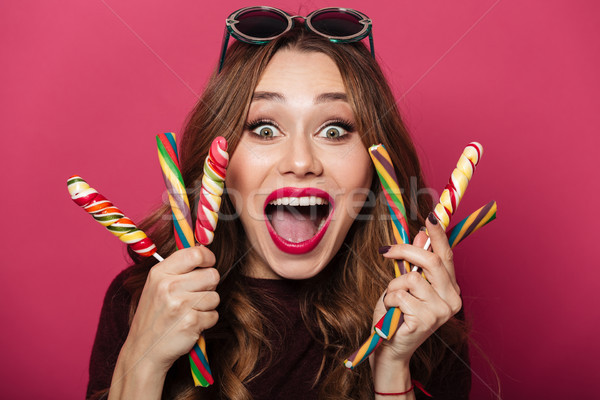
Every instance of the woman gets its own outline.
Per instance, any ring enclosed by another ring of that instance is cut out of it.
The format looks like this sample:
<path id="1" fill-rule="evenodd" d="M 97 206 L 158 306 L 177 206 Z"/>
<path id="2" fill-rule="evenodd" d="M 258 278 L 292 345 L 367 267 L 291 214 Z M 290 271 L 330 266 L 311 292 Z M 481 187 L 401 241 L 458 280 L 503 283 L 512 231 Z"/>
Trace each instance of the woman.
<path id="1" fill-rule="evenodd" d="M 387 211 L 366 147 L 383 142 L 393 159 L 401 188 L 408 188 L 411 177 L 417 177 L 418 187 L 425 187 L 416 153 L 397 110 L 393 96 L 373 56 L 361 42 L 335 43 L 295 22 L 297 26 L 263 45 L 236 41 L 227 51 L 221 70 L 213 76 L 187 123 L 180 148 L 183 180 L 195 189 L 189 201 L 196 205 L 204 158 L 213 139 L 220 134 L 228 140 L 231 157 L 219 224 L 212 245 L 175 251 L 169 207 L 163 206 L 143 223 L 163 254 L 172 254 L 161 264 L 131 255 L 136 263 L 118 276 L 107 292 L 92 356 L 88 394 L 100 399 L 110 385 L 109 398 L 244 399 L 300 398 L 311 399 L 415 398 L 423 395 L 412 390 L 412 379 L 418 380 L 437 398 L 467 398 L 470 385 L 465 325 L 453 316 L 462 308 L 448 241 L 432 213 L 430 200 L 404 195 L 407 209 L 419 210 L 417 218 L 408 221 L 415 244 L 392 246 Z M 406 319 L 392 340 L 379 347 L 368 361 L 352 371 L 345 368 L 342 361 L 359 346 L 388 307 L 401 307 Z M 193 388 L 187 354 L 202 332 L 205 336 L 215 384 L 206 389 Z M 404 259 L 422 268 L 429 283 L 416 272 L 394 279 L 390 259 Z M 423 225 L 431 236 L 433 252 L 422 250 L 426 237 Z"/>

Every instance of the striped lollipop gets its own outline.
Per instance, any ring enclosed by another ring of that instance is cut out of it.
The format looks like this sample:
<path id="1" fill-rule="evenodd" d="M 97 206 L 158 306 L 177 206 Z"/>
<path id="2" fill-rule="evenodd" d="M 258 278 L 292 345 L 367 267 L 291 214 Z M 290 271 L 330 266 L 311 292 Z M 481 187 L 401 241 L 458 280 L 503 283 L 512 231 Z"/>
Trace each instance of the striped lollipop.
<path id="1" fill-rule="evenodd" d="M 87 212 L 110 232 L 122 241 L 127 244 L 137 253 L 145 257 L 153 256 L 160 261 L 164 259 L 157 253 L 156 247 L 150 238 L 133 223 L 129 218 L 125 217 L 123 212 L 107 199 L 93 188 L 80 176 L 74 175 L 67 180 L 67 188 L 73 201 Z"/>
<path id="2" fill-rule="evenodd" d="M 180 169 L 175 137 L 174 133 L 165 133 L 156 136 L 159 161 L 167 189 L 173 217 L 174 232 L 177 248 L 180 249 L 195 246 L 189 202 Z M 205 340 L 202 334 L 189 354 L 190 367 L 195 385 L 206 387 L 214 383 L 207 357 Z"/>
<path id="3" fill-rule="evenodd" d="M 227 150 L 227 142 L 225 138 L 219 136 L 213 140 L 208 155 L 205 160 L 204 167 L 204 172 L 198 206 L 195 233 L 196 240 L 201 244 L 206 245 L 212 243 L 213 238 L 218 219 L 218 213 L 224 188 L 224 184 L 229 157 Z"/>

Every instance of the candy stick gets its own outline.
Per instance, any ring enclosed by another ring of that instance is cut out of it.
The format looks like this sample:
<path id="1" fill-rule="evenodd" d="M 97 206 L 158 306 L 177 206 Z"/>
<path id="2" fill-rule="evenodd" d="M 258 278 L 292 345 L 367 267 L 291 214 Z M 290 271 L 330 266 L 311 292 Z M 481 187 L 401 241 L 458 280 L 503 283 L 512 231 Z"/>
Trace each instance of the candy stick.
<path id="1" fill-rule="evenodd" d="M 159 262 L 164 260 L 157 252 L 156 247 L 152 240 L 132 222 L 129 218 L 125 217 L 123 212 L 112 203 L 94 189 L 80 176 L 74 175 L 67 180 L 67 187 L 73 201 L 87 212 L 110 232 L 122 241 L 127 244 L 137 253 L 145 257 L 154 256 Z"/>
<path id="2" fill-rule="evenodd" d="M 455 211 L 462 198 L 474 171 L 475 167 L 479 162 L 483 151 L 482 145 L 476 142 L 471 142 L 463 151 L 455 169 L 452 173 L 448 184 L 440 197 L 440 203 L 435 207 L 434 213 L 445 231 L 452 215 Z M 395 307 L 388 310 L 386 314 L 379 320 L 375 326 L 375 330 L 379 336 L 389 340 L 403 321 L 403 317 L 397 315 L 399 311 Z M 424 249 L 428 249 L 430 244 L 429 237 Z M 365 353 L 363 360 L 367 357 L 371 353 Z M 414 266 L 413 271 L 418 270 L 418 267 Z M 379 169 L 376 163 L 376 168 L 379 175 Z M 377 146 L 372 146 L 369 150 L 370 154 L 372 148 Z M 383 180 L 380 173 L 380 177 L 383 186 Z M 407 272 L 411 267 L 405 267 Z M 370 340 L 368 339 L 361 348 Z M 363 362 L 359 358 L 358 363 Z M 387 159 L 391 161 L 388 154 Z M 393 165 L 391 169 L 393 173 Z"/>
<path id="3" fill-rule="evenodd" d="M 406 215 L 406 211 L 392 161 L 384 145 L 380 144 L 369 147 L 369 152 L 380 180 L 383 192 L 386 199 L 392 220 L 393 243 L 410 243 L 409 236 L 409 230 Z M 403 317 L 400 309 L 395 307 L 391 309 L 373 328 L 380 338 L 389 339 L 403 322 Z M 393 259 L 396 278 L 410 269 L 410 265 L 407 261 L 403 261 L 401 270 L 397 260 Z"/>
<path id="4" fill-rule="evenodd" d="M 166 187 L 167 187 L 173 218 L 175 241 L 178 249 L 190 247 L 195 245 L 190 212 L 189 203 L 183 179 L 180 170 L 175 137 L 173 133 L 158 134 L 156 138 L 158 151 L 158 156 Z M 189 358 L 191 370 L 195 386 L 201 386 L 206 387 L 214 383 L 207 357 L 205 340 L 202 334 L 197 342 L 189 353 Z"/>
<path id="5" fill-rule="evenodd" d="M 199 197 L 195 233 L 196 240 L 203 245 L 211 244 L 214 237 L 214 233 L 218 219 L 218 213 L 224 188 L 224 184 L 229 157 L 227 150 L 227 142 L 225 138 L 219 136 L 213 140 L 210 149 L 209 154 L 206 158 L 204 166 L 204 172 L 201 189 Z"/>
<path id="6" fill-rule="evenodd" d="M 464 194 L 483 153 L 483 148 L 481 144 L 477 142 L 471 142 L 466 146 L 457 163 L 456 167 L 452 173 L 448 183 L 442 193 L 440 199 L 433 212 L 439 221 L 443 229 L 446 230 L 452 216 L 455 212 Z M 424 250 L 428 250 L 431 242 L 429 237 L 424 246 Z M 415 266 L 411 271 L 417 271 L 419 267 Z"/>
<path id="7" fill-rule="evenodd" d="M 158 156 L 172 211 L 175 239 L 178 250 L 179 249 L 190 247 L 194 245 L 194 241 L 192 223 L 189 202 L 183 180 L 180 171 L 176 144 L 175 137 L 173 133 L 158 134 L 156 138 L 157 142 Z"/>
<path id="8" fill-rule="evenodd" d="M 450 247 L 453 248 L 476 231 L 490 222 L 495 219 L 497 207 L 495 200 L 482 207 L 471 214 L 446 233 L 449 238 Z M 366 341 L 361 345 L 359 349 L 344 361 L 345 366 L 352 370 L 370 356 L 370 355 L 384 339 L 375 330 Z"/>
<path id="9" fill-rule="evenodd" d="M 496 201 L 492 201 L 480 208 L 458 223 L 451 229 L 447 233 L 449 240 L 450 247 L 453 248 L 470 235 L 496 218 L 497 206 Z"/>
<path id="10" fill-rule="evenodd" d="M 455 212 L 462 198 L 473 175 L 475 168 L 478 164 L 481 158 L 483 151 L 482 145 L 477 142 L 472 142 L 466 146 L 460 157 L 455 168 L 452 173 L 449 181 L 441 195 L 439 202 L 434 209 L 434 213 L 440 222 L 445 231 L 448 226 L 451 218 Z"/>
<path id="11" fill-rule="evenodd" d="M 349 369 L 353 369 L 362 362 L 382 343 L 384 339 L 379 336 L 377 332 L 373 331 L 370 336 L 360 347 L 360 348 L 344 361 L 344 365 Z"/>

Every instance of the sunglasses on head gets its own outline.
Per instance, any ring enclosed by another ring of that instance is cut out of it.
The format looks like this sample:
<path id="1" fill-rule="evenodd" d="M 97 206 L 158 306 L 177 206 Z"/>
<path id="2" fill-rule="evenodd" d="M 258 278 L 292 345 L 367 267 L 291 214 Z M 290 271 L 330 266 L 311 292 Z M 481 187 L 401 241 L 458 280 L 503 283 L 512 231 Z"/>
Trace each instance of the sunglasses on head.
<path id="1" fill-rule="evenodd" d="M 219 65 L 219 73 L 224 63 L 228 43 L 230 36 L 247 43 L 264 45 L 291 30 L 294 25 L 294 19 L 300 18 L 304 19 L 306 28 L 310 31 L 326 38 L 335 43 L 347 43 L 360 41 L 369 35 L 370 50 L 374 58 L 374 50 L 371 20 L 364 13 L 348 8 L 325 8 L 314 11 L 305 17 L 297 15 L 292 16 L 279 9 L 266 6 L 254 6 L 240 9 L 232 13 L 226 20 L 226 25 Z"/>

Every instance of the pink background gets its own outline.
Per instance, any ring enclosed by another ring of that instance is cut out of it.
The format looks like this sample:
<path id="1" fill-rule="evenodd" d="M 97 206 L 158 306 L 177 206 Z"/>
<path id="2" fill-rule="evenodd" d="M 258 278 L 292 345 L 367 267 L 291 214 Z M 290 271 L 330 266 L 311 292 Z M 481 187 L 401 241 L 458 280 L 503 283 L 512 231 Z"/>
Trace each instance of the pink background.
<path id="1" fill-rule="evenodd" d="M 600 323 L 598 284 L 600 277 L 596 252 L 598 181 L 600 58 L 599 4 L 593 1 L 474 0 L 456 1 L 346 1 L 343 5 L 360 9 L 373 19 L 377 56 L 390 79 L 420 151 L 432 187 L 440 191 L 465 143 L 478 139 L 485 147 L 485 155 L 456 218 L 460 218 L 493 198 L 499 202 L 499 219 L 456 249 L 457 268 L 467 311 L 473 318 L 473 338 L 496 367 L 502 386 L 501 398 L 577 398 L 597 391 Z M 3 189 L 0 198 L 3 214 L 0 304 L 2 322 L 0 384 L 5 398 L 82 398 L 87 380 L 87 365 L 103 296 L 111 279 L 127 265 L 124 247 L 70 202 L 64 182 L 71 174 L 80 174 L 137 221 L 159 203 L 164 189 L 156 157 L 154 134 L 179 130 L 217 61 L 225 16 L 247 2 L 71 1 L 54 2 L 34 1 L 7 2 L 0 14 L 0 103 L 4 136 L 1 162 Z M 497 386 L 489 365 L 473 351 L 474 398 L 491 399 Z M 333 3 L 321 1 L 283 1 L 269 4 L 304 13 Z"/>

